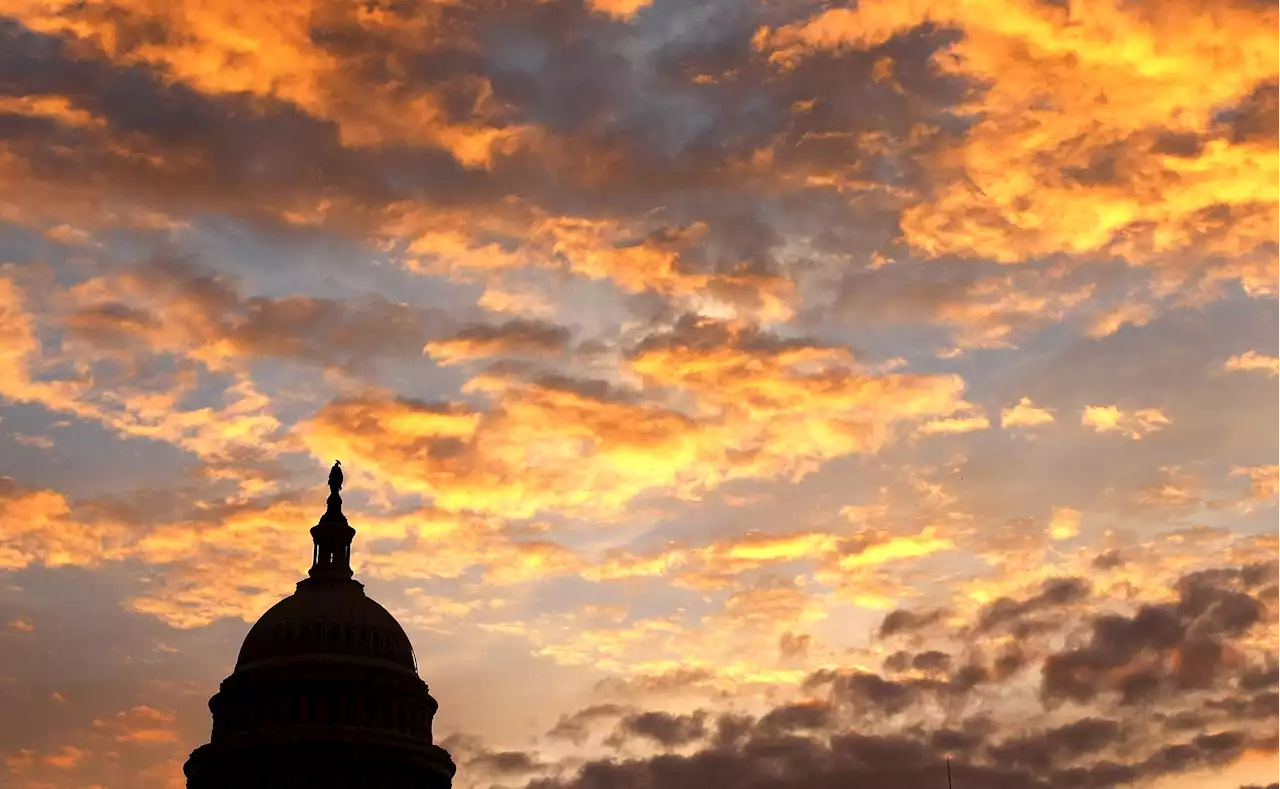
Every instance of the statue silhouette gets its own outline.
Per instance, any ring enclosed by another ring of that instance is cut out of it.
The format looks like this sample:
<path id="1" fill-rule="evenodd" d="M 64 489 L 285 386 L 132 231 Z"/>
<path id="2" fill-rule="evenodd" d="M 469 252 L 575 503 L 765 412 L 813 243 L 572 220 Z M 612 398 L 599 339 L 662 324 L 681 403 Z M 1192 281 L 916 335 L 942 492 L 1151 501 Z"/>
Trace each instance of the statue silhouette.
<path id="1" fill-rule="evenodd" d="M 335 461 L 329 475 L 328 482 L 332 494 L 337 495 L 342 488 L 344 477 L 340 461 Z"/>

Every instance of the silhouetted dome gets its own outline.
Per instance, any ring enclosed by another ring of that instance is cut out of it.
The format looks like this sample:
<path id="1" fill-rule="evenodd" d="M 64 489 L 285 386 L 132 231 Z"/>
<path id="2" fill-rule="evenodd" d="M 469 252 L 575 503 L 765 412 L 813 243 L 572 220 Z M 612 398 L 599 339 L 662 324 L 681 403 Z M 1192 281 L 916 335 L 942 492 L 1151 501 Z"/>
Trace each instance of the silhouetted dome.
<path id="1" fill-rule="evenodd" d="M 270 608 L 251 628 L 242 645 L 235 667 L 208 703 L 214 721 L 209 742 L 195 749 L 183 767 L 190 789 L 449 789 L 457 767 L 446 750 L 435 744 L 431 727 L 439 705 L 418 673 L 413 648 L 404 630 L 387 610 L 365 595 L 363 585 L 354 579 L 349 559 L 355 532 L 342 512 L 340 464 L 335 463 L 330 475 L 326 510 L 312 530 L 312 566 L 293 594 Z"/>
<path id="2" fill-rule="evenodd" d="M 395 618 L 378 603 L 365 595 L 361 584 L 355 582 L 316 584 L 303 581 L 294 594 L 280 601 L 260 618 L 245 638 L 236 663 L 236 670 L 267 660 L 308 656 L 339 656 L 391 662 L 416 672 L 416 662 L 410 640 Z"/>

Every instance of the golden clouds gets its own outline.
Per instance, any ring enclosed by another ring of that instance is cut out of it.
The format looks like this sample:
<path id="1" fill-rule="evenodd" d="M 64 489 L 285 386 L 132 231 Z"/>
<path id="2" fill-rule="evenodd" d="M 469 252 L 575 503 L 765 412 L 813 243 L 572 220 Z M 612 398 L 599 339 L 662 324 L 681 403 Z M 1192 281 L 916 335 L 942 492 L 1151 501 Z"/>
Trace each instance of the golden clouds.
<path id="1" fill-rule="evenodd" d="M 201 627 L 223 616 L 251 620 L 280 598 L 306 569 L 307 553 L 297 548 L 306 544 L 307 525 L 318 517 L 318 509 L 299 500 L 254 507 L 245 506 L 222 515 L 216 522 L 173 522 L 151 531 L 132 548 L 131 555 L 150 563 L 168 563 L 172 567 L 158 587 L 129 602 L 131 607 L 158 617 L 179 628 Z M 429 508 L 402 513 L 363 512 L 358 519 L 358 535 L 353 567 L 361 576 L 386 580 L 456 579 L 473 569 L 481 569 L 484 583 L 493 586 L 517 585 L 579 570 L 583 560 L 568 549 L 546 540 L 517 540 L 499 524 Z M 386 541 L 397 545 L 394 550 L 376 551 L 369 547 Z M 213 566 L 200 558 L 214 553 L 223 559 Z"/>
<path id="2" fill-rule="evenodd" d="M 930 420 L 920 425 L 915 432 L 919 435 L 953 435 L 985 430 L 990 427 L 990 422 L 986 415 L 981 413 L 974 413 L 960 416 Z"/>
<path id="3" fill-rule="evenodd" d="M 625 362 L 622 372 L 643 382 L 644 390 L 616 388 L 604 383 L 547 377 L 532 381 L 486 373 L 471 380 L 465 390 L 491 399 L 493 408 L 368 398 L 333 402 L 302 428 L 303 439 L 316 456 L 352 458 L 400 491 L 428 494 L 440 507 L 528 517 L 543 509 L 608 517 L 642 492 L 653 489 L 688 498 L 735 478 L 801 477 L 834 457 L 875 451 L 890 439 L 894 424 L 955 412 L 964 383 L 958 377 L 897 374 L 876 376 L 860 371 L 842 349 L 778 340 L 724 325 L 707 322 L 684 325 L 674 333 L 650 338 Z"/>
<path id="4" fill-rule="evenodd" d="M 0 570 L 21 569 L 30 565 L 101 567 L 104 563 L 130 561 L 164 568 L 140 594 L 123 602 L 128 608 L 154 616 L 177 628 L 202 627 L 227 616 L 250 621 L 286 593 L 307 567 L 307 528 L 321 513 L 318 496 L 314 501 L 271 499 L 234 504 L 197 501 L 192 516 L 171 518 L 158 523 L 135 523 L 95 514 L 92 504 L 81 509 L 56 492 L 26 488 L 0 477 L 0 518 L 10 525 L 0 535 Z M 368 577 L 387 579 L 458 578 L 473 568 L 482 568 L 484 583 L 499 586 L 520 584 L 582 569 L 582 557 L 549 540 L 516 539 L 499 524 L 430 508 L 391 515 L 370 511 L 359 516 L 359 546 L 391 541 L 405 547 L 389 552 L 358 550 L 354 569 Z"/>
<path id="5" fill-rule="evenodd" d="M 221 407 L 183 408 L 185 398 L 193 392 L 197 380 L 194 369 L 182 366 L 189 355 L 219 371 L 227 370 L 217 345 L 192 348 L 204 325 L 199 311 L 183 311 L 174 317 L 155 322 L 149 316 L 114 301 L 103 309 L 72 313 L 63 325 L 67 334 L 57 354 L 45 348 L 38 337 L 35 317 L 27 307 L 26 293 L 14 280 L 0 277 L 0 314 L 5 318 L 0 353 L 8 361 L 0 375 L 0 394 L 16 402 L 36 402 L 55 412 L 66 412 L 83 419 L 96 421 L 123 435 L 163 440 L 205 457 L 222 456 L 238 447 L 262 446 L 280 424 L 265 412 L 269 403 L 244 372 L 238 371 L 225 391 Z M 143 375 L 141 371 L 152 367 L 143 360 L 165 352 L 173 355 L 177 363 L 174 370 Z M 141 344 L 135 347 L 110 342 L 85 344 L 76 341 L 85 334 L 140 338 Z M 99 288 L 99 280 L 88 280 L 62 297 L 73 301 Z M 123 364 L 115 379 L 94 366 L 104 360 Z M 56 310 L 44 313 L 57 325 Z M 56 374 L 51 381 L 40 377 L 49 370 Z M 67 368 L 77 371 L 67 376 Z"/>
<path id="6" fill-rule="evenodd" d="M 118 742 L 153 744 L 174 742 L 179 738 L 173 726 L 175 719 L 174 714 L 143 705 L 116 714 L 116 720 L 108 724 L 102 721 L 94 722 L 100 728 L 105 728 L 109 725 L 120 730 L 114 738 Z"/>
<path id="7" fill-rule="evenodd" d="M 12 773 L 20 775 L 26 772 L 37 763 L 49 766 L 58 770 L 71 770 L 78 766 L 88 754 L 86 750 L 70 745 L 64 745 L 56 750 L 42 754 L 30 749 L 22 749 L 6 757 L 5 761 L 7 766 Z"/>
<path id="8" fill-rule="evenodd" d="M 891 537 L 882 542 L 872 544 L 856 553 L 840 557 L 836 565 L 842 570 L 847 570 L 881 564 L 898 560 L 923 557 L 942 551 L 950 550 L 955 547 L 950 539 L 937 535 L 933 529 L 927 529 L 918 536 Z"/>
<path id="9" fill-rule="evenodd" d="M 88 726 L 57 732 L 56 745 L 43 748 L 21 748 L 6 755 L 3 761 L 10 779 L 22 782 L 11 784 L 26 789 L 47 789 L 51 787 L 74 786 L 92 789 L 137 785 L 173 787 L 182 785 L 172 777 L 175 769 L 180 776 L 180 762 L 173 758 L 164 758 L 180 747 L 176 716 L 171 712 L 142 704 L 135 707 L 92 719 Z M 158 768 L 149 764 L 156 758 L 164 759 Z"/>
<path id="10" fill-rule="evenodd" d="M 76 382 L 46 382 L 35 379 L 32 365 L 39 365 L 40 342 L 36 333 L 36 321 L 27 308 L 25 290 L 13 279 L 0 276 L 0 394 L 15 402 L 44 402 L 56 409 L 65 409 L 72 403 L 79 386 Z"/>
<path id="11" fill-rule="evenodd" d="M 1262 373 L 1270 377 L 1274 377 L 1280 374 L 1280 359 L 1262 354 L 1254 350 L 1249 350 L 1243 353 L 1229 358 L 1224 364 L 1224 370 L 1232 372 L 1257 372 Z"/>
<path id="12" fill-rule="evenodd" d="M 76 126 L 104 126 L 104 121 L 92 113 L 74 106 L 66 97 L 50 95 L 15 96 L 0 97 L 0 113 L 42 118 L 50 118 L 67 125 Z"/>
<path id="13" fill-rule="evenodd" d="M 1016 405 L 1003 409 L 1001 413 L 1001 424 L 1005 429 L 1034 428 L 1055 422 L 1051 410 L 1041 408 L 1034 405 L 1030 398 L 1022 397 Z"/>
<path id="14" fill-rule="evenodd" d="M 424 347 L 424 352 L 443 364 L 449 365 L 496 356 L 523 355 L 537 356 L 560 355 L 567 351 L 570 333 L 562 327 L 537 321 L 522 320 L 516 319 L 497 326 L 478 325 L 465 328 L 446 338 L 430 342 Z"/>
<path id="15" fill-rule="evenodd" d="M 1257 500 L 1274 500 L 1280 492 L 1280 466 L 1274 465 L 1263 465 L 1248 467 L 1237 467 L 1232 470 L 1233 475 L 1246 477 L 1250 482 L 1249 493 L 1250 497 Z"/>
<path id="16" fill-rule="evenodd" d="M 0 477 L 0 520 L 6 524 L 0 535 L 0 570 L 20 569 L 37 563 L 54 567 L 70 565 L 95 566 L 103 561 L 120 557 L 128 532 L 121 524 L 109 522 L 85 523 L 72 518 L 69 502 L 55 491 L 28 488 L 7 477 Z"/>
<path id="17" fill-rule="evenodd" d="M 962 110 L 974 122 L 958 144 L 936 156 L 933 195 L 903 211 L 902 226 L 909 242 L 923 253 L 973 255 L 1010 263 L 1055 254 L 1118 254 L 1132 262 L 1160 264 L 1166 282 L 1182 282 L 1194 267 L 1179 257 L 1188 254 L 1223 256 L 1227 262 L 1204 272 L 1209 279 L 1237 278 L 1252 293 L 1274 293 L 1277 276 L 1275 253 L 1278 162 L 1275 138 L 1242 138 L 1218 117 L 1224 109 L 1242 105 L 1277 79 L 1277 9 L 1244 3 L 1124 3 L 1114 0 L 1059 5 L 1021 0 L 985 0 L 977 3 L 948 0 L 876 0 L 851 9 L 829 9 L 804 22 L 760 31 L 755 44 L 783 67 L 818 51 L 849 47 L 867 50 L 928 23 L 961 31 L 962 38 L 935 56 L 933 65 L 943 73 L 967 78 L 984 87 Z"/>
<path id="18" fill-rule="evenodd" d="M 1054 509 L 1049 526 L 1049 534 L 1052 540 L 1065 540 L 1075 538 L 1079 533 L 1079 528 L 1081 517 L 1081 512 L 1075 509 L 1063 507 L 1059 507 Z"/>
<path id="19" fill-rule="evenodd" d="M 1113 432 L 1127 435 L 1134 440 L 1138 440 L 1150 433 L 1158 431 L 1173 423 L 1161 410 L 1155 408 L 1139 409 L 1128 413 L 1113 405 L 1105 406 L 1097 406 L 1089 405 L 1082 411 L 1081 424 L 1092 428 L 1099 433 Z"/>
<path id="20" fill-rule="evenodd" d="M 479 76 L 455 86 L 473 96 L 469 114 L 454 118 L 441 89 L 415 79 L 410 66 L 395 55 L 409 41 L 420 47 L 447 36 L 462 37 L 466 31 L 445 29 L 440 10 L 449 3 L 431 2 L 417 4 L 412 14 L 357 8 L 316 0 L 293 3 L 266 2 L 250 8 L 227 2 L 154 3 L 149 0 L 115 0 L 87 8 L 68 2 L 20 4 L 10 12 L 34 31 L 69 35 L 98 49 L 120 67 L 141 64 L 155 68 L 169 80 L 211 95 L 245 95 L 288 102 L 337 125 L 343 143 L 354 148 L 399 144 L 442 147 L 466 167 L 489 167 L 494 157 L 520 144 L 521 128 L 514 124 L 493 124 L 500 114 L 487 81 Z M 386 81 L 376 83 L 365 80 L 340 57 L 320 44 L 314 32 L 347 29 L 383 43 L 369 58 L 381 58 Z M 161 38 L 141 32 L 158 29 L 167 32 Z"/>
<path id="21" fill-rule="evenodd" d="M 706 223 L 670 226 L 642 220 L 603 219 L 566 215 L 557 216 L 513 198 L 477 211 L 427 211 L 408 203 L 390 207 L 378 234 L 389 243 L 408 239 L 403 261 L 411 269 L 425 274 L 446 275 L 463 280 L 484 279 L 500 305 L 513 303 L 500 283 L 502 274 L 526 268 L 568 272 L 588 280 L 607 280 L 625 293 L 655 292 L 700 313 L 724 318 L 743 317 L 768 323 L 788 320 L 794 313 L 798 298 L 793 281 L 779 276 L 747 271 L 702 271 L 687 258 L 709 237 Z M 525 291 L 517 302 L 538 304 L 538 296 Z"/>
<path id="22" fill-rule="evenodd" d="M 620 20 L 630 20 L 641 10 L 649 6 L 653 0 L 589 0 L 588 4 L 592 9 Z"/>
<path id="23" fill-rule="evenodd" d="M 928 526 L 917 533 L 895 533 L 874 529 L 860 529 L 847 533 L 841 530 L 780 533 L 752 532 L 736 538 L 718 540 L 699 546 L 676 544 L 655 553 L 637 554 L 614 551 L 580 568 L 582 577 L 599 582 L 661 576 L 677 587 L 707 592 L 716 590 L 740 588 L 745 575 L 760 570 L 779 572 L 782 567 L 793 564 L 803 568 L 801 577 L 835 589 L 837 594 L 861 606 L 875 608 L 891 607 L 892 596 L 901 592 L 899 586 L 889 583 L 883 572 L 887 565 L 915 560 L 955 548 L 953 541 L 938 530 Z M 816 598 L 821 594 L 807 589 L 804 594 Z"/>

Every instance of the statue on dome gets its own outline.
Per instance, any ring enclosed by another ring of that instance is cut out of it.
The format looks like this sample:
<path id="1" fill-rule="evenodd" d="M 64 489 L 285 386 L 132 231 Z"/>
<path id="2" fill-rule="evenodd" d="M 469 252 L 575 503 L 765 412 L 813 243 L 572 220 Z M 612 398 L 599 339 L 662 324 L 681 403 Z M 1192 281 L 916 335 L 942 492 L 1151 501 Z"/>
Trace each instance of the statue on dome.
<path id="1" fill-rule="evenodd" d="M 331 494 L 336 496 L 342 488 L 344 477 L 340 461 L 336 460 L 330 472 L 328 480 L 328 485 L 331 491 Z"/>

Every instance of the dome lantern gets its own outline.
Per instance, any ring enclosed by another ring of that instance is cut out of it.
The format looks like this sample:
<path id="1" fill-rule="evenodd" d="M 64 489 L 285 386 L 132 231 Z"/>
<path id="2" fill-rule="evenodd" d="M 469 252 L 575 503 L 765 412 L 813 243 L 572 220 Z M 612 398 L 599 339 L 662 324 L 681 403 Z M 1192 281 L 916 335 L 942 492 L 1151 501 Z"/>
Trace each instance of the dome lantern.
<path id="1" fill-rule="evenodd" d="M 340 461 L 335 461 L 329 476 L 330 495 L 327 500 L 327 507 L 319 522 L 311 530 L 313 541 L 313 564 L 308 574 L 314 580 L 348 580 L 354 576 L 350 565 L 351 545 L 356 532 L 348 523 L 342 511 L 342 501 L 340 492 L 344 479 Z"/>

